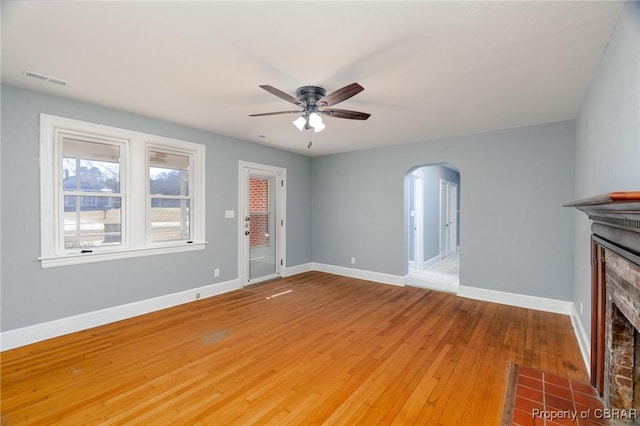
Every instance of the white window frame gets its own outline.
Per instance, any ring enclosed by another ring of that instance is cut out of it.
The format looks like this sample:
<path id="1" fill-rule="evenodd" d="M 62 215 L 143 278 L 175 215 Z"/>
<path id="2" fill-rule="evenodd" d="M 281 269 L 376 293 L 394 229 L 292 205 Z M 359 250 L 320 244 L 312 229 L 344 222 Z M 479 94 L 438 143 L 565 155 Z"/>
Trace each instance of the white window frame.
<path id="1" fill-rule="evenodd" d="M 49 177 L 49 182 L 57 188 L 57 202 L 55 209 L 57 216 L 55 235 L 58 246 L 56 252 L 63 255 L 86 254 L 82 248 L 75 248 L 69 249 L 65 248 L 64 223 L 65 196 L 69 195 L 84 198 L 95 198 L 97 194 L 74 190 L 65 192 L 63 184 L 62 167 L 64 155 L 62 143 L 62 139 L 67 136 L 78 139 L 85 140 L 89 143 L 98 143 L 109 145 L 118 146 L 120 153 L 119 169 L 120 191 L 116 196 L 121 199 L 121 233 L 122 239 L 120 244 L 116 247 L 92 247 L 91 250 L 96 252 L 102 252 L 125 248 L 128 247 L 126 227 L 123 222 L 126 215 L 127 205 L 124 200 L 127 189 L 127 180 L 126 171 L 124 166 L 128 157 L 127 140 L 110 137 L 99 137 L 95 134 L 91 134 L 77 131 L 68 131 L 58 128 L 54 133 L 52 142 L 56 145 L 53 147 L 56 163 L 53 174 L 55 172 L 54 183 Z"/>
<path id="2" fill-rule="evenodd" d="M 175 145 L 168 146 L 155 143 L 153 144 L 147 144 L 146 151 L 146 168 L 147 174 L 146 183 L 147 205 L 146 203 L 147 211 L 146 219 L 147 233 L 146 237 L 148 246 L 164 246 L 173 244 L 177 241 L 184 241 L 182 240 L 158 241 L 152 241 L 151 236 L 152 225 L 151 221 L 152 199 L 190 200 L 189 224 L 190 228 L 190 238 L 193 237 L 194 229 L 194 189 L 193 185 L 194 177 L 194 165 L 197 153 L 187 147 L 179 147 Z M 150 153 L 152 150 L 169 154 L 181 155 L 189 157 L 189 195 L 170 196 L 151 194 L 150 187 L 149 170 L 151 166 L 150 161 Z M 187 241 L 193 241 L 191 238 Z"/>
<path id="3" fill-rule="evenodd" d="M 205 211 L 205 167 L 206 153 L 204 145 L 61 117 L 40 113 L 40 175 L 41 197 L 41 255 L 38 259 L 44 268 L 163 254 L 200 250 L 206 248 Z M 62 178 L 62 154 L 59 139 L 61 133 L 122 144 L 121 159 L 122 244 L 116 247 L 106 247 L 86 252 L 64 249 L 64 236 L 60 224 L 63 219 Z M 189 183 L 192 196 L 192 232 L 190 241 L 177 240 L 161 244 L 151 243 L 147 240 L 148 228 L 148 170 L 147 152 L 149 146 L 191 155 L 193 163 Z"/>

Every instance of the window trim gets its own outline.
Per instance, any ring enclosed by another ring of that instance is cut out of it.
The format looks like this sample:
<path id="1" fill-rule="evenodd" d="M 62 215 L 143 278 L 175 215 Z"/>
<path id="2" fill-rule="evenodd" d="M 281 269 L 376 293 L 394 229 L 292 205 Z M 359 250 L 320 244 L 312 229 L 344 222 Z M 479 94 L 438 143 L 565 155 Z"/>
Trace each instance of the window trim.
<path id="1" fill-rule="evenodd" d="M 205 145 L 138 132 L 77 120 L 40 113 L 40 183 L 41 255 L 38 259 L 44 268 L 146 256 L 202 250 L 206 247 L 206 223 L 205 172 L 206 154 Z M 122 245 L 114 248 L 103 248 L 90 253 L 62 252 L 60 245 L 62 239 L 60 222 L 63 218 L 60 213 L 62 188 L 61 176 L 58 170 L 61 166 L 62 152 L 58 137 L 60 133 L 75 135 L 81 137 L 105 140 L 123 144 L 121 171 L 125 177 L 121 183 L 122 199 Z M 149 146 L 191 154 L 193 161 L 193 179 L 190 183 L 193 203 L 193 220 L 191 241 L 179 240 L 161 244 L 149 244 L 147 240 L 147 189 L 148 171 L 147 154 Z"/>
<path id="2" fill-rule="evenodd" d="M 180 149 L 176 146 L 168 146 L 155 143 L 148 143 L 146 146 L 146 194 L 147 198 L 146 207 L 146 225 L 147 229 L 146 240 L 148 246 L 153 247 L 157 247 L 170 245 L 176 242 L 185 241 L 185 240 L 152 241 L 152 222 L 151 218 L 152 210 L 152 199 L 159 199 L 184 200 L 189 200 L 190 204 L 189 210 L 189 217 L 190 237 L 188 241 L 192 241 L 194 238 L 195 222 L 195 199 L 194 182 L 196 178 L 194 173 L 198 168 L 195 164 L 197 153 L 187 149 Z M 188 156 L 189 160 L 189 167 L 188 171 L 189 179 L 189 193 L 185 195 L 168 196 L 168 195 L 151 194 L 149 172 L 151 166 L 150 151 L 156 151 L 168 154 Z"/>
<path id="3" fill-rule="evenodd" d="M 128 140 L 120 138 L 105 137 L 95 134 L 83 133 L 57 128 L 54 132 L 52 143 L 55 145 L 54 149 L 57 154 L 55 160 L 53 181 L 50 185 L 58 187 L 55 211 L 58 216 L 58 221 L 55 230 L 57 245 L 55 252 L 59 256 L 81 254 L 82 248 L 70 249 L 65 248 L 64 233 L 64 213 L 60 215 L 66 206 L 65 201 L 65 196 L 90 197 L 105 196 L 97 193 L 82 191 L 65 191 L 64 186 L 64 179 L 61 172 L 64 159 L 63 137 L 68 136 L 82 138 L 91 143 L 99 143 L 118 146 L 120 151 L 119 171 L 120 191 L 117 196 L 121 198 L 121 243 L 117 246 L 97 247 L 91 249 L 101 253 L 129 249 L 127 223 L 126 219 L 129 205 L 125 201 L 128 190 L 127 161 L 129 157 Z"/>

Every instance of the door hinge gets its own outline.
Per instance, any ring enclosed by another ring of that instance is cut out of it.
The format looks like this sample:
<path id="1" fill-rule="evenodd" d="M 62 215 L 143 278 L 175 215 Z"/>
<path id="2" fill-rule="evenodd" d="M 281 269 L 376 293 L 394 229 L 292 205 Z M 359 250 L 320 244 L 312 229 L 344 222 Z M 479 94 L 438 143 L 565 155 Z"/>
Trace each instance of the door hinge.
<path id="1" fill-rule="evenodd" d="M 283 221 L 281 218 L 281 226 L 283 226 Z"/>
<path id="2" fill-rule="evenodd" d="M 280 262 L 281 266 L 283 266 L 283 259 L 281 259 Z"/>
<path id="3" fill-rule="evenodd" d="M 284 184 L 284 180 L 281 180 L 281 185 L 283 188 Z"/>

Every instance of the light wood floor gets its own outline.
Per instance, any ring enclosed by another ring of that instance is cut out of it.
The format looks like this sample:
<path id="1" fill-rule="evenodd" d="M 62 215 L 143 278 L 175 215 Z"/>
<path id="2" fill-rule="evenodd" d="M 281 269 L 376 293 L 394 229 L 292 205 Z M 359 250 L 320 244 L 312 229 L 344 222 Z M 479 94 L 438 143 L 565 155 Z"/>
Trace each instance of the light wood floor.
<path id="1" fill-rule="evenodd" d="M 390 286 L 314 272 L 256 286 L 2 353 L 2 424 L 136 424 L 293 424 L 316 425 L 392 424 L 495 425 L 500 421 L 509 361 L 585 382 L 588 378 L 571 326 L 570 317 L 460 298 L 453 295 L 415 288 Z M 292 290 L 275 298 L 268 296 Z"/>

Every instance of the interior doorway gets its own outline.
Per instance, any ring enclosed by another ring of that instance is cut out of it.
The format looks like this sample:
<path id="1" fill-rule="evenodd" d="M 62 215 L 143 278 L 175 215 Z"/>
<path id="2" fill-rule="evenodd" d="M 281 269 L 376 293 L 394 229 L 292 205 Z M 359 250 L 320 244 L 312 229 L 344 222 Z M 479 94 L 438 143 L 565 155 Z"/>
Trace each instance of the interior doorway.
<path id="1" fill-rule="evenodd" d="M 458 184 L 446 180 L 440 179 L 440 243 L 440 257 L 444 258 L 450 255 L 457 253 L 458 249 L 457 234 L 457 225 L 458 207 L 457 192 Z"/>
<path id="2" fill-rule="evenodd" d="M 417 208 L 414 206 L 422 206 L 424 197 L 423 180 L 422 173 L 418 172 L 414 172 L 412 175 L 412 197 L 411 202 L 412 206 L 410 221 L 411 225 L 411 246 L 413 255 L 410 260 L 410 267 L 417 269 L 423 269 L 424 261 L 424 229 L 423 208 Z"/>
<path id="3" fill-rule="evenodd" d="M 240 239 L 240 268 L 243 286 L 258 283 L 281 276 L 285 263 L 285 255 L 284 246 L 285 238 L 284 202 L 286 170 L 281 168 L 253 163 L 241 162 L 240 167 L 241 179 L 240 198 L 241 202 Z"/>
<path id="4" fill-rule="evenodd" d="M 436 164 L 417 167 L 411 170 L 406 176 L 405 204 L 407 208 L 408 274 L 405 282 L 409 285 L 456 293 L 459 285 L 460 239 L 460 212 L 459 208 L 460 188 L 460 172 L 456 167 L 449 164 Z"/>

